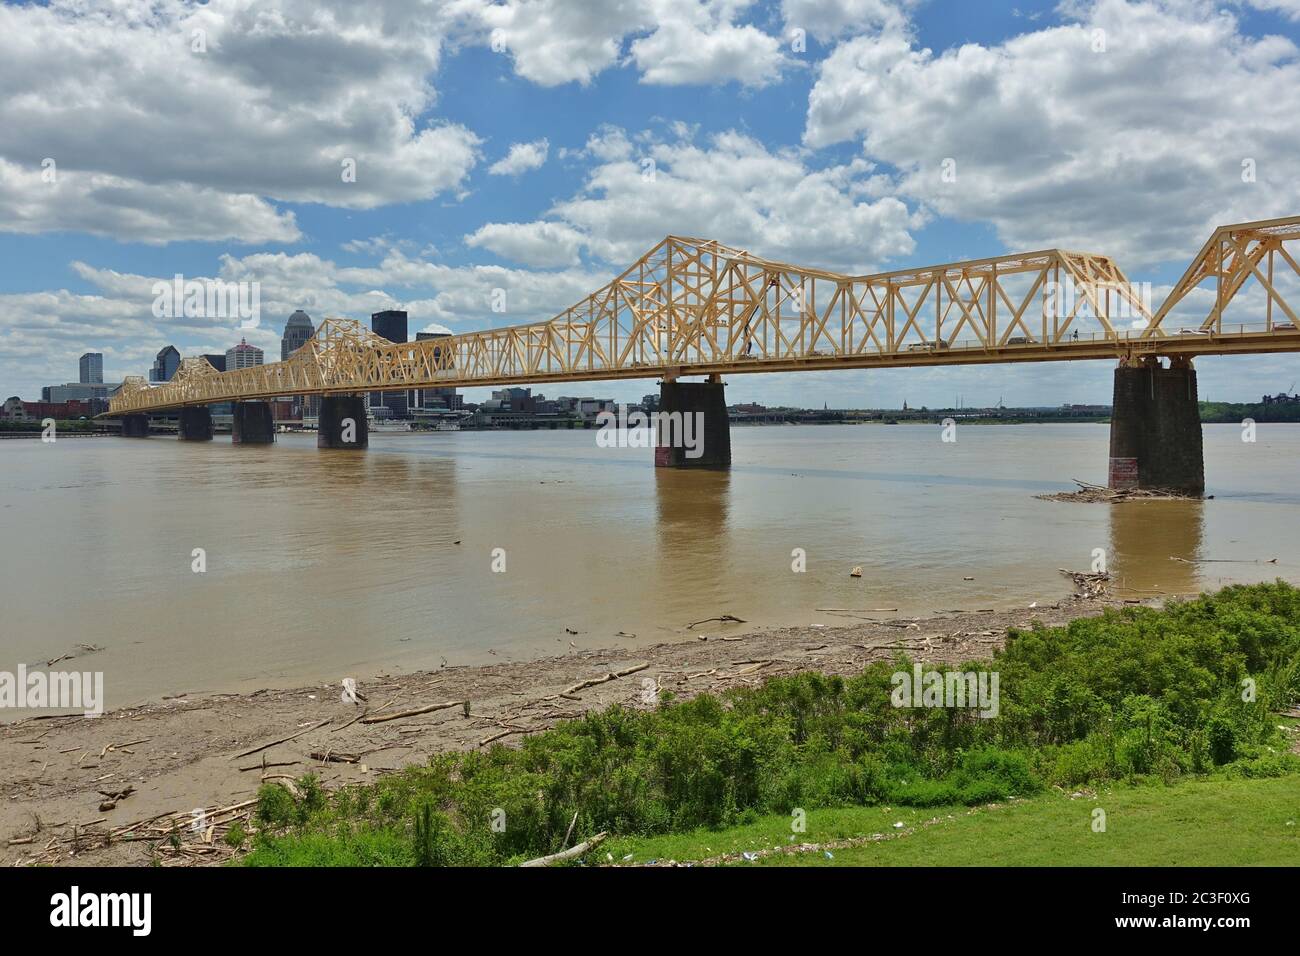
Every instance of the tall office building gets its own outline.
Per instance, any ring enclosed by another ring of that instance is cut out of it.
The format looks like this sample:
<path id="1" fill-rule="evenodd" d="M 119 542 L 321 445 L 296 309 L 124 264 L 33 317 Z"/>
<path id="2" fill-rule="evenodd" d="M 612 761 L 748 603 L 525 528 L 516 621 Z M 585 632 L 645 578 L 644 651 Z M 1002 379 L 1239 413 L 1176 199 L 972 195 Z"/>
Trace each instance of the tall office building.
<path id="1" fill-rule="evenodd" d="M 411 400 L 417 408 L 436 409 L 459 410 L 463 405 L 463 400 L 454 387 L 434 387 L 413 391 Z M 453 334 L 448 330 L 434 332 L 426 331 L 416 332 L 416 341 L 422 341 L 449 337 Z M 435 359 L 440 358 L 440 350 L 435 347 Z"/>
<path id="2" fill-rule="evenodd" d="M 301 310 L 297 310 L 289 317 L 284 330 L 281 345 L 281 361 L 287 360 L 291 355 L 305 344 L 311 338 L 315 331 L 313 323 L 308 314 Z"/>
<path id="3" fill-rule="evenodd" d="M 392 342 L 403 343 L 408 342 L 408 312 L 399 310 L 385 310 L 371 314 L 372 330 L 378 335 Z"/>
<path id="4" fill-rule="evenodd" d="M 311 339 L 315 330 L 312 321 L 307 313 L 301 309 L 294 312 L 287 321 L 282 338 L 281 347 L 281 361 L 286 360 Z M 292 418 L 300 418 L 304 416 L 316 417 L 319 413 L 319 396 L 294 396 L 288 399 L 292 404 Z"/>
<path id="5" fill-rule="evenodd" d="M 174 346 L 168 345 L 158 352 L 150 372 L 150 382 L 168 382 L 175 375 L 180 363 L 180 353 Z"/>
<path id="6" fill-rule="evenodd" d="M 371 314 L 372 330 L 378 335 L 392 342 L 405 344 L 408 340 L 408 315 L 406 311 L 396 310 L 385 310 Z M 386 407 L 388 417 L 404 419 L 408 417 L 408 394 L 404 392 L 393 392 L 389 393 L 371 393 L 369 405 L 373 409 Z"/>
<path id="7" fill-rule="evenodd" d="M 218 372 L 224 372 L 226 368 L 226 357 L 224 353 L 205 353 L 201 356 Z M 233 402 L 222 402 L 209 405 L 209 410 L 213 416 L 225 416 L 233 414 Z"/>
<path id="8" fill-rule="evenodd" d="M 230 371 L 264 364 L 264 352 L 259 348 L 247 344 L 246 340 L 241 338 L 240 344 L 226 351 L 226 370 Z"/>
<path id="9" fill-rule="evenodd" d="M 103 353 L 86 352 L 79 359 L 79 384 L 98 384 L 103 383 Z"/>

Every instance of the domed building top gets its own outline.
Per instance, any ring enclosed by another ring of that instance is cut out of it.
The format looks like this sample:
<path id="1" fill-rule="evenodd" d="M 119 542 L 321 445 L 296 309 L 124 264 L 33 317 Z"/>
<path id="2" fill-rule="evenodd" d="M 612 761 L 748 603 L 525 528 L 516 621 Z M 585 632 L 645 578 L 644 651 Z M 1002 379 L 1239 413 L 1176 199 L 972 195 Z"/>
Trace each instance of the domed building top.
<path id="1" fill-rule="evenodd" d="M 312 321 L 306 312 L 300 309 L 290 316 L 287 322 L 282 336 L 281 351 L 281 361 L 285 360 L 312 338 L 315 330 Z"/>

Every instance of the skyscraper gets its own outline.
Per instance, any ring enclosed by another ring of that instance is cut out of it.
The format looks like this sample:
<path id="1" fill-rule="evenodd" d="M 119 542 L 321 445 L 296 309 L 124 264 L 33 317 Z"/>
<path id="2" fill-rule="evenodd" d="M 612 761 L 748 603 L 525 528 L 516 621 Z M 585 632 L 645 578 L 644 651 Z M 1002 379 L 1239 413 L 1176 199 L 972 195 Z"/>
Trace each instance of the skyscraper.
<path id="1" fill-rule="evenodd" d="M 371 314 L 372 329 L 375 333 L 392 342 L 403 343 L 408 342 L 408 312 L 399 310 L 385 310 Z"/>
<path id="2" fill-rule="evenodd" d="M 412 391 L 412 401 L 419 407 L 427 409 L 444 408 L 448 410 L 455 410 L 461 408 L 463 403 L 455 387 L 433 387 Z M 441 331 L 421 331 L 416 333 L 416 342 L 421 341 L 451 337 L 451 330 Z M 435 347 L 435 360 L 440 359 L 440 349 Z"/>
<path id="3" fill-rule="evenodd" d="M 295 351 L 300 348 L 311 338 L 315 331 L 313 323 L 308 314 L 301 310 L 297 310 L 289 317 L 284 330 L 281 345 L 281 361 L 287 360 Z"/>
<path id="4" fill-rule="evenodd" d="M 175 375 L 180 363 L 180 353 L 174 346 L 168 345 L 159 351 L 150 372 L 150 382 L 167 382 Z"/>
<path id="5" fill-rule="evenodd" d="M 392 342 L 405 344 L 408 340 L 408 315 L 406 311 L 396 310 L 385 310 L 371 314 L 372 330 L 378 335 Z M 408 418 L 408 396 L 406 392 L 392 392 L 390 393 L 371 393 L 370 408 L 387 407 L 390 418 Z"/>
<path id="6" fill-rule="evenodd" d="M 205 353 L 201 356 L 218 372 L 224 372 L 226 368 L 226 357 L 224 353 Z M 233 402 L 212 403 L 209 407 L 212 416 L 225 416 L 233 414 Z"/>
<path id="7" fill-rule="evenodd" d="M 103 383 L 103 353 L 86 352 L 79 359 L 79 383 L 84 384 L 98 384 Z"/>
<path id="8" fill-rule="evenodd" d="M 226 351 L 226 370 L 230 371 L 264 364 L 264 352 L 259 348 L 247 344 L 246 340 L 241 338 L 240 344 Z"/>
<path id="9" fill-rule="evenodd" d="M 281 361 L 287 360 L 290 356 L 309 341 L 315 330 L 312 321 L 307 313 L 300 309 L 294 312 L 287 321 L 281 343 Z M 319 396 L 293 396 L 291 399 L 294 418 L 301 418 L 305 414 L 314 418 L 319 412 Z"/>

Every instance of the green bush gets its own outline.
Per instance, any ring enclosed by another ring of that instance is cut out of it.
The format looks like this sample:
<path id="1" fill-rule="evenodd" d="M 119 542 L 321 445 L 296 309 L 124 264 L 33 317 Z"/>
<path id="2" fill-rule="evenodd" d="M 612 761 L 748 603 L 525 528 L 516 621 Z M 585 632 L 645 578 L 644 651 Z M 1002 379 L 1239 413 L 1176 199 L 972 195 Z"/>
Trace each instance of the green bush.
<path id="1" fill-rule="evenodd" d="M 891 675 L 913 667 L 908 659 L 874 663 L 854 678 L 806 673 L 642 712 L 615 706 L 526 738 L 517 750 L 499 745 L 485 752 L 439 754 L 429 764 L 325 797 L 312 777 L 299 782 L 297 800 L 278 785 L 260 791 L 256 861 L 320 858 L 333 839 L 339 859 L 401 861 L 426 865 L 500 863 L 557 851 L 577 814 L 573 832 L 642 835 L 734 825 L 758 815 L 849 804 L 969 805 L 1029 794 L 1047 785 L 1076 787 L 1126 778 L 1168 780 L 1189 772 L 1263 777 L 1296 769 L 1271 712 L 1294 704 L 1300 693 L 1300 591 L 1280 582 L 1225 590 L 1160 610 L 1129 608 L 1057 627 L 1010 631 L 1006 647 L 991 660 L 971 661 L 952 670 L 999 673 L 999 713 L 984 719 L 974 708 L 893 706 Z M 299 853 L 292 840 L 314 840 Z"/>

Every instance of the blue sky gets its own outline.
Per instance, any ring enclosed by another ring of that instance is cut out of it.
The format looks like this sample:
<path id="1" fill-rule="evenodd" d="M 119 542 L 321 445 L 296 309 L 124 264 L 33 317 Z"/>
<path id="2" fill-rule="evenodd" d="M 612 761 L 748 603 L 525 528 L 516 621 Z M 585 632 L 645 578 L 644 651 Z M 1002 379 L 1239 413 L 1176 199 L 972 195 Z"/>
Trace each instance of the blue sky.
<path id="1" fill-rule="evenodd" d="M 106 378 L 145 373 L 156 349 L 175 343 L 185 355 L 226 349 L 243 334 L 273 357 L 290 311 L 365 319 L 378 307 L 408 308 L 413 331 L 431 323 L 459 331 L 545 319 L 604 283 L 669 231 L 717 239 L 771 258 L 846 271 L 876 271 L 1057 245 L 1112 254 L 1135 281 L 1171 284 L 1215 224 L 1300 213 L 1300 0 L 973 3 L 956 0 L 615 0 L 598 6 L 570 0 L 452 0 L 440 4 L 217 0 L 208 3 L 81 0 L 0 7 L 0 252 L 0 393 L 36 397 L 41 386 L 74 379 L 81 351 L 104 351 Z M 1038 404 L 1109 401 L 1108 364 L 1066 364 L 735 377 L 729 399 L 815 406 L 981 403 Z M 260 282 L 263 326 L 243 333 L 231 319 L 176 322 L 151 315 L 152 282 L 178 274 Z M 1286 356 L 1201 360 L 1202 396 L 1249 399 L 1300 380 L 1300 362 Z M 634 399 L 652 388 L 653 381 L 588 384 L 583 393 Z M 960 171 L 955 188 L 938 188 L 932 170 L 950 156 Z M 490 312 L 488 291 L 509 290 L 507 315 Z M 653 193 L 636 182 L 647 158 L 659 171 Z M 357 161 L 357 182 L 339 180 L 340 158 Z M 1258 180 L 1242 183 L 1244 159 L 1257 165 Z M 45 159 L 54 159 L 56 181 L 41 178 Z"/>

